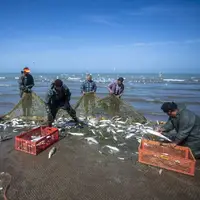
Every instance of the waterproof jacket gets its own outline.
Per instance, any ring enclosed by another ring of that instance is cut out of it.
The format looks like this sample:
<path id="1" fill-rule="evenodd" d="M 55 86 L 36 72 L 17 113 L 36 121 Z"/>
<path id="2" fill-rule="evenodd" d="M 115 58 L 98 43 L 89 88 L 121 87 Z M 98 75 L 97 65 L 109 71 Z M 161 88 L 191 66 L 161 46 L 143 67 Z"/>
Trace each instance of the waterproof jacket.
<path id="1" fill-rule="evenodd" d="M 34 85 L 34 80 L 31 74 L 27 73 L 29 74 L 23 75 L 19 78 L 19 86 L 21 91 L 26 93 L 30 93 L 32 88 Z"/>
<path id="2" fill-rule="evenodd" d="M 66 104 L 70 101 L 71 93 L 69 89 L 66 85 L 63 84 L 62 88 L 61 86 L 61 91 L 57 91 L 54 86 L 54 83 L 52 83 L 50 88 L 46 95 L 45 99 L 45 103 L 49 106 L 51 107 L 54 106 L 56 107 L 65 105 Z"/>
<path id="3" fill-rule="evenodd" d="M 178 112 L 176 116 L 177 117 L 169 117 L 169 118 L 166 124 L 163 126 L 164 132 L 168 132 L 174 129 L 175 129 L 177 133 L 173 139 L 173 143 L 174 142 L 179 145 L 186 146 L 188 146 L 192 151 L 195 157 L 200 157 L 200 117 L 186 108 L 182 108 L 178 106 Z"/>

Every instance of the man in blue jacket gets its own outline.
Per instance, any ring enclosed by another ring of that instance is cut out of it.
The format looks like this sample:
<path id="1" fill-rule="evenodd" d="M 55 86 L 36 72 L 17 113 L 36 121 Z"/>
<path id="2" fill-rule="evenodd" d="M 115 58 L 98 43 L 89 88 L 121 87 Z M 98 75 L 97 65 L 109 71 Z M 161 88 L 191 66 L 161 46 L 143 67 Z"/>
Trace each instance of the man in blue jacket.
<path id="1" fill-rule="evenodd" d="M 74 109 L 71 107 L 70 102 L 71 93 L 69 89 L 60 79 L 56 79 L 51 85 L 51 87 L 48 92 L 46 96 L 45 100 L 48 116 L 48 126 L 52 126 L 52 124 L 54 120 L 59 109 L 62 108 L 68 112 L 68 113 L 72 118 L 75 122 L 79 122 L 78 118 L 76 117 L 76 113 Z"/>
<path id="2" fill-rule="evenodd" d="M 193 153 L 196 158 L 200 158 L 200 117 L 194 113 L 184 107 L 178 106 L 176 103 L 172 102 L 166 102 L 162 105 L 161 109 L 169 116 L 169 118 L 166 124 L 161 128 L 160 132 L 168 133 L 169 132 L 174 129 L 175 129 L 176 133 L 173 137 L 171 137 L 174 146 L 177 145 L 187 146 L 191 149 Z"/>

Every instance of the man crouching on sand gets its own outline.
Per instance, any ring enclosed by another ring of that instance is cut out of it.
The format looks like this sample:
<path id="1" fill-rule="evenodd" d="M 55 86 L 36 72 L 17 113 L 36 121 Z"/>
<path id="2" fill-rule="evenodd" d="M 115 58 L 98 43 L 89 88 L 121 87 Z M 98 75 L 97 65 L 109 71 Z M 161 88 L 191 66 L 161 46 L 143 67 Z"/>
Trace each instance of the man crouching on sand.
<path id="1" fill-rule="evenodd" d="M 56 79 L 51 85 L 51 87 L 48 92 L 46 96 L 45 101 L 47 107 L 48 119 L 48 125 L 51 126 L 54 120 L 59 109 L 61 108 L 67 111 L 74 121 L 78 123 L 79 121 L 77 117 L 76 118 L 76 113 L 74 109 L 71 107 L 70 102 L 71 93 L 68 87 L 59 79 Z"/>
<path id="2" fill-rule="evenodd" d="M 174 136 L 170 137 L 171 138 L 173 142 L 172 146 L 180 145 L 189 147 L 192 151 L 195 158 L 200 158 L 200 117 L 184 107 L 178 106 L 176 103 L 172 102 L 165 102 L 162 106 L 161 108 L 165 114 L 166 113 L 169 117 L 169 118 L 166 124 L 162 126 L 162 128 L 158 131 L 161 132 L 167 133 L 175 129 L 176 133 Z"/>

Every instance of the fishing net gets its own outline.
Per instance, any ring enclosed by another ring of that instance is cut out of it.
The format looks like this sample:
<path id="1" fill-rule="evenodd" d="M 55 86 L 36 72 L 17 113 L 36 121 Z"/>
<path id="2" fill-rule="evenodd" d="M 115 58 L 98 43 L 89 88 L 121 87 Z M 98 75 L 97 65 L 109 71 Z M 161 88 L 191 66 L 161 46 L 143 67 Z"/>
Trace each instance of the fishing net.
<path id="1" fill-rule="evenodd" d="M 123 120 L 129 119 L 129 121 L 134 122 L 144 123 L 147 121 L 145 117 L 140 113 L 135 110 L 133 106 L 130 105 L 121 99 L 117 97 L 114 95 L 110 95 L 102 99 L 98 98 L 94 93 L 90 93 L 83 95 L 79 100 L 75 106 L 75 109 L 79 115 L 85 115 L 85 116 L 89 115 L 96 116 L 109 117 L 120 116 Z"/>
<path id="2" fill-rule="evenodd" d="M 75 105 L 74 108 L 76 110 L 77 114 L 82 116 L 93 115 L 93 116 L 99 114 L 101 114 L 99 109 L 98 105 L 100 98 L 95 95 L 97 94 L 93 93 L 87 93 L 81 97 Z"/>
<path id="3" fill-rule="evenodd" d="M 24 120 L 29 120 L 40 121 L 47 120 L 47 114 L 45 104 L 43 100 L 38 96 L 34 93 L 24 93 L 23 97 L 22 97 L 18 103 L 10 112 L 3 116 L 3 119 L 8 120 L 15 118 L 20 118 Z"/>

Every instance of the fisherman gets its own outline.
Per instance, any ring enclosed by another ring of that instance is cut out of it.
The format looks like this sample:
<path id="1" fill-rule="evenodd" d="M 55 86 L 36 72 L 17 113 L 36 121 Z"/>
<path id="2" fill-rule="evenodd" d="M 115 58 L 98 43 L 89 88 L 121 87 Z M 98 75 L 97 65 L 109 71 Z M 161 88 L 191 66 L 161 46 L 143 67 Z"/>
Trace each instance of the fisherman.
<path id="1" fill-rule="evenodd" d="M 119 77 L 115 82 L 109 84 L 107 88 L 108 88 L 109 92 L 113 97 L 110 103 L 111 114 L 115 115 L 119 113 L 120 107 L 120 102 L 119 97 L 120 99 L 124 91 L 124 85 L 123 83 L 124 79 L 123 77 Z"/>
<path id="2" fill-rule="evenodd" d="M 167 133 L 175 129 L 176 133 L 174 136 L 169 137 L 173 142 L 172 146 L 180 145 L 189 147 L 192 151 L 194 155 L 196 158 L 200 158 L 200 117 L 191 111 L 187 109 L 184 107 L 178 106 L 176 103 L 172 102 L 165 102 L 161 107 L 161 108 L 165 114 L 166 113 L 169 117 L 167 123 L 163 125 L 159 132 Z"/>
<path id="3" fill-rule="evenodd" d="M 123 85 L 124 78 L 122 77 L 120 77 L 116 80 L 118 81 L 112 82 L 114 83 L 109 84 L 107 88 L 108 88 L 110 94 L 112 94 L 119 98 L 121 97 L 124 91 L 124 83 Z"/>
<path id="4" fill-rule="evenodd" d="M 54 120 L 59 109 L 62 108 L 68 112 L 68 113 L 76 123 L 80 122 L 76 116 L 76 113 L 74 109 L 71 107 L 70 102 L 71 93 L 68 87 L 64 84 L 63 84 L 62 80 L 58 79 L 56 79 L 51 85 L 51 87 L 46 96 L 45 100 L 48 116 L 48 126 L 50 126 L 51 127 Z"/>
<path id="5" fill-rule="evenodd" d="M 88 114 L 88 108 L 89 104 L 91 107 L 91 111 L 93 115 L 94 113 L 93 114 L 93 109 L 95 106 L 95 95 L 97 88 L 96 83 L 92 80 L 92 76 L 91 74 L 87 74 L 86 79 L 82 84 L 81 87 L 81 92 L 83 96 L 84 94 L 84 106 L 86 114 Z"/>
<path id="6" fill-rule="evenodd" d="M 26 66 L 23 70 L 23 75 L 21 75 L 19 82 L 20 86 L 20 96 L 22 97 L 22 101 L 23 115 L 26 116 L 30 116 L 31 112 L 32 102 L 32 89 L 34 85 L 34 81 L 33 77 L 30 73 L 30 69 L 27 67 Z M 20 73 L 22 74 L 22 72 Z"/>

